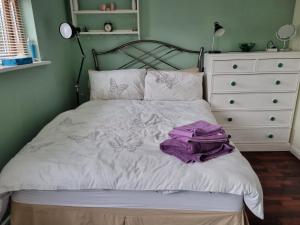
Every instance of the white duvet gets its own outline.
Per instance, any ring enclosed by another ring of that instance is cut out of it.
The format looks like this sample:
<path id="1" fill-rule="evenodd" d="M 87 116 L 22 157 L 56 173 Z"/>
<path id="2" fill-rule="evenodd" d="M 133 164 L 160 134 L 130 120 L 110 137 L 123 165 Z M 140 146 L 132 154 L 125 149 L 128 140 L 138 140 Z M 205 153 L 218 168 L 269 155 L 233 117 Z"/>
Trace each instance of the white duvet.
<path id="1" fill-rule="evenodd" d="M 206 120 L 216 124 L 215 119 L 211 113 L 208 105 L 205 101 L 181 102 L 170 102 L 111 100 L 113 101 L 92 101 L 85 104 L 75 110 L 66 112 L 60 115 L 49 124 L 8 163 L 2 171 L 0 177 L 0 193 L 22 190 L 67 190 L 90 189 L 137 190 L 183 190 L 207 192 L 219 192 L 243 195 L 245 203 L 256 216 L 263 218 L 263 195 L 260 183 L 256 175 L 247 161 L 237 150 L 232 153 L 204 163 L 185 164 L 174 157 L 161 152 L 158 145 L 167 138 L 167 134 L 173 127 L 190 123 L 199 120 Z"/>

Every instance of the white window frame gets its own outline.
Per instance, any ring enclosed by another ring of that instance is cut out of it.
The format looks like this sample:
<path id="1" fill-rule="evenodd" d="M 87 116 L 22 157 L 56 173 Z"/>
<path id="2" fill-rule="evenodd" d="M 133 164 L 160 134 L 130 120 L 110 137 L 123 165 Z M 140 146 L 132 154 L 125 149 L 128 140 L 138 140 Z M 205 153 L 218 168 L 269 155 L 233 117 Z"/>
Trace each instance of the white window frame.
<path id="1" fill-rule="evenodd" d="M 12 57 L 17 56 L 24 56 L 28 55 L 26 35 L 25 27 L 23 21 L 20 4 L 19 0 L 0 0 L 0 58 Z"/>

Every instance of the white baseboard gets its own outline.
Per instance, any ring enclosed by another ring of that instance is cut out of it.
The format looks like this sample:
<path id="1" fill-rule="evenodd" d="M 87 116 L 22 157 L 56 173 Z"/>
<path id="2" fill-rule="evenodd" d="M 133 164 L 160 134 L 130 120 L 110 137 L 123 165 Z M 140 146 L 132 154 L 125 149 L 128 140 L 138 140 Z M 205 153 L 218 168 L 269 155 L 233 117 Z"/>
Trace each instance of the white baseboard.
<path id="1" fill-rule="evenodd" d="M 290 151 L 291 151 L 292 154 L 300 160 L 300 149 L 294 146 L 292 146 Z"/>

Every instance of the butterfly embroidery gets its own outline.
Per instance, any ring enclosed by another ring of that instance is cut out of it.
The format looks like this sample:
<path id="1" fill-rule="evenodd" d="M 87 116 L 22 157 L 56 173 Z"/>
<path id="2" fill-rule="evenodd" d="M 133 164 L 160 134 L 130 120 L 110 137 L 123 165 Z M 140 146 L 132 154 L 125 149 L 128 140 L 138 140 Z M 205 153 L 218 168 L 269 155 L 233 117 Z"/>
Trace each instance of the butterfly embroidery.
<path id="1" fill-rule="evenodd" d="M 175 85 L 177 81 L 176 82 L 176 77 L 172 77 L 167 74 L 160 73 L 156 78 L 156 82 L 159 83 L 163 83 L 168 87 L 166 88 L 172 89 L 174 85 Z"/>
<path id="2" fill-rule="evenodd" d="M 118 85 L 114 79 L 110 79 L 110 87 L 109 92 L 110 96 L 114 98 L 118 98 L 121 97 L 122 93 L 128 88 L 128 85 L 126 84 L 120 84 Z"/>
<path id="3" fill-rule="evenodd" d="M 87 141 L 94 142 L 96 141 L 100 133 L 101 132 L 96 131 L 94 132 L 93 132 L 89 134 L 86 136 L 76 136 L 78 135 L 69 136 L 69 138 L 73 140 L 78 144 L 79 144 L 83 143 Z"/>
<path id="4" fill-rule="evenodd" d="M 55 143 L 51 142 L 46 142 L 48 143 L 36 144 L 32 144 L 30 143 L 26 145 L 26 148 L 25 146 L 26 151 L 31 152 L 36 152 L 43 148 L 45 148 Z"/>
<path id="5" fill-rule="evenodd" d="M 150 118 L 144 123 L 147 125 L 154 125 L 158 124 L 162 122 L 162 119 L 156 114 L 152 114 Z"/>
<path id="6" fill-rule="evenodd" d="M 71 118 L 68 117 L 66 118 L 58 124 L 61 126 L 70 127 L 72 126 L 84 124 L 80 122 L 78 123 L 74 123 Z"/>
<path id="7" fill-rule="evenodd" d="M 117 135 L 115 135 L 115 136 L 112 140 L 108 142 L 110 146 L 114 149 L 115 152 L 119 152 L 125 149 L 126 150 L 130 152 L 132 152 L 136 151 L 138 147 L 139 147 L 143 144 L 142 140 L 137 139 L 136 137 L 132 138 L 133 137 L 127 137 L 123 138 Z"/>

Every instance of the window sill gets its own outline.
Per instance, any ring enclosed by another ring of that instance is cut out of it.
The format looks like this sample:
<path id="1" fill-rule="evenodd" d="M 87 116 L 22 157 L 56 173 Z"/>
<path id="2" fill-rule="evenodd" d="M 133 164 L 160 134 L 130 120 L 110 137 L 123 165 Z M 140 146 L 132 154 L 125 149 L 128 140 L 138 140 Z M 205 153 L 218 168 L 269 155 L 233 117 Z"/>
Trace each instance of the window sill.
<path id="1" fill-rule="evenodd" d="M 31 64 L 22 65 L 12 66 L 0 66 L 0 73 L 2 73 L 14 71 L 26 69 L 31 68 L 37 67 L 45 65 L 47 65 L 51 64 L 51 61 L 38 61 L 40 62 L 35 62 Z"/>

